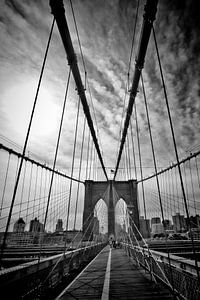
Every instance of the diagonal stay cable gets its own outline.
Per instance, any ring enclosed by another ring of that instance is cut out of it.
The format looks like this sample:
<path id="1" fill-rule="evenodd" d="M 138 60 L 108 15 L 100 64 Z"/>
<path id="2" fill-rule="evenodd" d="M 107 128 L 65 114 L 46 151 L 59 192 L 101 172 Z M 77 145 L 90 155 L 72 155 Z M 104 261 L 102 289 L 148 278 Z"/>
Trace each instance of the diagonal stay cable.
<path id="1" fill-rule="evenodd" d="M 78 235 L 78 231 L 77 233 L 72 240 L 68 246 L 67 248 L 65 244 L 65 247 L 63 251 L 63 254 L 59 257 L 56 263 L 52 268 L 52 269 L 39 285 L 40 290 L 41 288 L 50 277 L 53 272 L 57 266 L 60 261 L 62 260 L 66 253 L 70 248 L 70 247 L 73 243 L 73 242 L 76 238 Z M 87 232 L 88 231 L 93 220 L 91 219 L 90 218 L 93 212 L 92 211 L 85 221 L 85 224 L 89 219 L 91 220 L 90 221 L 89 223 L 86 229 L 86 230 L 83 235 L 76 248 L 76 249 L 80 249 L 79 248 Z M 72 252 L 72 256 L 70 258 L 69 264 L 72 259 L 74 254 L 74 252 Z M 90 235 L 92 232 L 91 230 L 91 232 Z M 85 249 L 84 250 L 85 252 Z"/>
<path id="2" fill-rule="evenodd" d="M 154 259 L 152 251 L 149 247 L 149 245 L 148 245 L 143 237 L 140 232 L 133 219 L 129 214 L 129 218 L 130 217 L 133 224 L 140 237 L 141 237 L 144 243 L 148 250 L 148 252 L 150 255 L 154 260 L 160 270 L 162 274 L 166 280 L 167 281 L 166 283 L 171 287 L 169 288 L 173 289 L 172 286 L 164 272 L 156 260 Z M 132 227 L 131 230 L 133 231 Z M 136 239 L 136 236 L 135 237 Z"/>
<path id="3" fill-rule="evenodd" d="M 160 54 L 159 52 L 157 40 L 155 31 L 153 26 L 153 34 L 155 46 L 158 62 L 161 79 L 162 83 L 165 101 L 166 106 L 167 110 L 170 127 L 173 143 L 175 154 L 178 170 L 182 193 L 184 202 L 185 210 L 189 225 L 189 231 L 191 235 L 192 247 L 194 256 L 195 264 L 198 280 L 199 284 L 200 282 L 200 275 L 198 263 L 196 255 L 196 250 L 194 244 L 194 238 L 192 232 L 192 225 L 191 227 L 189 212 L 187 203 L 187 199 L 184 185 L 182 173 L 180 165 L 179 156 L 178 152 L 177 145 L 174 128 L 171 115 L 171 112 L 168 99 L 167 91 L 164 78 L 162 65 L 161 64 Z"/>
<path id="4" fill-rule="evenodd" d="M 24 158 L 26 151 L 29 138 L 33 119 L 38 98 L 38 96 L 43 76 L 44 70 L 46 64 L 47 56 L 49 49 L 53 31 L 55 22 L 55 18 L 53 18 L 53 20 L 49 35 L 47 44 L 40 74 L 38 82 L 37 88 L 33 105 L 30 118 L 25 140 L 21 160 L 20 162 L 15 184 L 10 208 L 8 217 L 5 231 L 1 247 L 0 260 L 0 264 L 2 258 L 4 249 L 6 245 L 6 241 L 10 223 L 13 209 L 16 197 L 17 192 L 23 164 Z"/>

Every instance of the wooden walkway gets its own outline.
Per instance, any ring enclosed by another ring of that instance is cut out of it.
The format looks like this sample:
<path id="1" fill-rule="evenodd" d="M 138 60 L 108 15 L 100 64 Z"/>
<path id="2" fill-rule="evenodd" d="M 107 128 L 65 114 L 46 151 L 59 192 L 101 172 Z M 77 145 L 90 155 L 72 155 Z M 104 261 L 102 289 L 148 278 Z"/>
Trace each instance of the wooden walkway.
<path id="1" fill-rule="evenodd" d="M 168 299 L 173 299 L 172 295 L 170 294 L 168 290 L 161 286 L 151 282 L 149 276 L 139 267 L 133 264 L 122 249 L 112 249 L 111 251 L 108 245 L 100 253 L 75 279 L 55 300 L 65 300 L 78 299 L 83 300 L 95 299 L 106 300 L 110 299 L 114 300 L 135 299 L 141 300 L 152 299 L 150 300 L 159 299 L 165 300 Z"/>

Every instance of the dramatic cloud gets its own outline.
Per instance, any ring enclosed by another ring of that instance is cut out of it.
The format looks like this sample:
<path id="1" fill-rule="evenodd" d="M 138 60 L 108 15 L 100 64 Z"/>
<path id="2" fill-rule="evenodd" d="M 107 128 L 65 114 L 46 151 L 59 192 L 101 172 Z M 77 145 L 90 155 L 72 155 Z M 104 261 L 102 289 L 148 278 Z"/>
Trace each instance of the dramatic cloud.
<path id="1" fill-rule="evenodd" d="M 96 123 L 106 166 L 115 167 L 120 128 L 121 124 L 134 24 L 136 13 L 136 1 L 99 1 L 73 1 L 73 2 L 87 73 L 87 79 L 90 85 L 90 92 L 87 88 L 86 93 L 92 116 L 94 117 L 93 106 L 95 111 L 95 119 L 94 124 L 97 132 Z M 2 3 L 0 15 L 0 35 L 1 45 L 0 49 L 1 79 L 0 83 L 1 91 L 0 100 L 1 134 L 22 145 L 24 140 L 37 85 L 48 36 L 52 21 L 51 9 L 45 1 L 24 1 L 10 0 Z M 198 21 L 199 3 L 195 1 L 160 1 L 158 7 L 155 28 L 171 113 L 179 151 L 182 156 L 188 148 L 200 143 L 200 79 L 200 58 L 199 54 L 200 36 L 200 29 Z M 53 160 L 58 130 L 68 73 L 68 65 L 62 43 L 56 25 L 55 27 L 40 93 L 36 119 L 33 123 L 29 144 L 29 149 L 43 159 L 48 155 L 47 162 L 51 164 Z M 174 160 L 174 154 L 168 117 L 154 42 L 152 36 L 148 48 L 143 74 L 153 135 L 158 163 L 163 166 Z M 78 99 L 73 81 L 71 80 L 66 108 L 66 112 L 59 151 L 58 166 L 63 169 L 69 170 L 73 146 L 75 124 Z M 151 152 L 147 122 L 141 85 L 136 99 L 143 164 L 152 166 Z M 79 47 L 69 1 L 64 1 L 65 8 L 70 30 L 84 83 L 85 76 Z M 141 1 L 139 9 L 135 40 L 135 44 L 131 66 L 129 87 L 133 76 L 134 64 L 141 27 L 145 2 Z M 81 119 L 79 129 L 78 149 L 80 150 L 81 140 L 81 130 L 83 126 L 83 114 L 81 109 Z M 133 131 L 136 144 L 135 121 L 133 115 Z M 41 125 L 44 120 L 47 127 Z M 125 101 L 127 106 L 128 100 L 128 94 Z M 146 169 L 146 176 L 150 170 Z M 90 93 L 93 102 L 91 104 Z M 78 150 L 77 156 L 81 155 Z"/>

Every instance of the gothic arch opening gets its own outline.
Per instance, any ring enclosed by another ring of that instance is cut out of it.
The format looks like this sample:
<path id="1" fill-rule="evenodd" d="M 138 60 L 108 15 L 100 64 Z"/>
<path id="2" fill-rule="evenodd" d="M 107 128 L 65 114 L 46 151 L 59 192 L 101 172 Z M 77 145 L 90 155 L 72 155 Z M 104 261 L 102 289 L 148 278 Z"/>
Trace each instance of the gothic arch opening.
<path id="1" fill-rule="evenodd" d="M 117 202 L 115 206 L 115 229 L 116 239 L 119 240 L 123 240 L 126 234 L 127 234 L 129 223 L 128 225 L 127 210 L 127 205 L 123 198 L 120 198 Z"/>
<path id="2" fill-rule="evenodd" d="M 96 204 L 94 208 L 94 224 L 93 235 L 93 239 L 99 239 L 102 241 L 106 240 L 108 231 L 108 208 L 104 200 L 103 199 L 99 199 Z"/>
<path id="3" fill-rule="evenodd" d="M 93 240 L 93 236 L 90 234 L 93 230 L 94 212 L 94 208 L 99 200 L 104 200 L 107 206 L 108 210 L 108 218 L 106 218 L 108 221 L 107 230 L 108 234 L 108 238 L 115 235 L 115 207 L 118 201 L 121 199 L 127 204 L 128 210 L 132 212 L 132 218 L 137 227 L 139 227 L 139 214 L 137 200 L 137 183 L 135 180 L 123 181 L 120 182 L 116 181 L 100 182 L 96 182 L 89 180 L 85 182 L 85 194 L 84 201 L 83 224 L 83 228 L 84 238 L 89 240 Z M 133 222 L 129 225 L 134 232 Z"/>

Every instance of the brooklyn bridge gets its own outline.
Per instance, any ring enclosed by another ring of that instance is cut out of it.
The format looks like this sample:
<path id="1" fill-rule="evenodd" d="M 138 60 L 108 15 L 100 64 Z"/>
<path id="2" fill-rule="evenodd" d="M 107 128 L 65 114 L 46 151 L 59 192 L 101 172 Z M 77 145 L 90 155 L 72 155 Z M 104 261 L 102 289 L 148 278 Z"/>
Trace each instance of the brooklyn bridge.
<path id="1" fill-rule="evenodd" d="M 7 38 L 0 53 L 2 61 L 2 97 L 0 109 L 2 128 L 0 132 L 0 290 L 5 299 L 190 299 L 200 299 L 200 198 L 199 95 L 200 85 L 195 79 L 199 58 L 193 61 L 192 56 L 196 50 L 195 29 L 195 5 L 187 4 L 177 5 L 156 0 L 136 1 L 77 1 L 49 0 L 49 6 L 39 1 L 35 4 L 8 0 L 2 11 L 2 32 Z M 187 24 L 187 35 L 184 34 L 182 19 L 187 17 L 187 13 L 193 16 L 193 28 Z M 178 16 L 179 10 L 185 13 Z"/>

